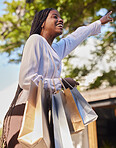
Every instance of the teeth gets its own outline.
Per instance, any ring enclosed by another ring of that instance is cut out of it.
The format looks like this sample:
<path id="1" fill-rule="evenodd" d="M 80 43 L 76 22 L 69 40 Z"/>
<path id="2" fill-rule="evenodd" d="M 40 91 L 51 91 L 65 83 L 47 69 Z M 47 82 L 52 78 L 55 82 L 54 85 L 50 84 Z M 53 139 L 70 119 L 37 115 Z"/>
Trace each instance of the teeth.
<path id="1" fill-rule="evenodd" d="M 56 25 L 59 27 L 63 27 L 63 25 L 61 24 Z"/>

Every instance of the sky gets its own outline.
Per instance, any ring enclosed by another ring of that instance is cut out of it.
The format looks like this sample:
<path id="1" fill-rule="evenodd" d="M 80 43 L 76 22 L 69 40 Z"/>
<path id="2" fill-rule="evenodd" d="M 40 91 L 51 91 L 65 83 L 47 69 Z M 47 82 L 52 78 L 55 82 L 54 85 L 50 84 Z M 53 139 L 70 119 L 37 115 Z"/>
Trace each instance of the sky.
<path id="1" fill-rule="evenodd" d="M 11 102 L 15 94 L 16 89 L 18 82 L 19 71 L 20 69 L 20 64 L 9 64 L 8 62 L 8 58 L 7 54 L 3 53 L 5 54 L 0 54 L 0 121 L 3 121 L 3 118 L 8 109 Z M 3 3 L 4 0 L 0 0 L 0 15 L 1 17 L 3 13 L 4 14 L 3 8 L 4 10 L 5 6 Z M 12 0 L 8 0 L 6 1 L 10 1 Z"/>
<path id="2" fill-rule="evenodd" d="M 8 58 L 7 54 L 3 53 L 5 54 L 0 54 L 0 121 L 4 122 L 3 121 L 4 116 L 8 109 L 12 100 L 13 100 L 18 83 L 19 73 L 20 68 L 20 64 L 12 64 L 8 63 Z M 93 49 L 94 49 L 94 45 L 93 38 L 91 38 L 88 40 L 88 44 L 85 46 L 79 46 L 77 52 L 76 52 L 80 58 L 79 57 L 79 61 L 75 61 L 78 62 L 80 64 L 86 63 L 88 60 L 87 56 L 88 57 L 90 57 L 90 50 Z M 4 12 L 3 10 L 5 7 L 5 5 L 3 3 L 4 0 L 0 0 L 0 16 L 5 13 Z M 89 76 L 85 82 L 85 84 L 87 84 L 95 78 L 98 73 L 94 73 L 93 75 Z M 10 1 L 12 0 L 8 0 L 6 1 Z M 105 32 L 105 27 L 104 30 Z"/>
<path id="3" fill-rule="evenodd" d="M 19 69 L 20 64 L 8 64 L 8 55 L 5 53 L 1 54 L 0 55 L 0 91 L 4 90 L 4 89 L 12 83 L 16 81 L 18 77 Z M 4 0 L 0 0 L 0 16 L 1 16 L 4 14 L 4 10 L 3 9 L 5 8 L 5 4 L 3 4 Z M 12 0 L 8 0 L 6 1 L 10 1 Z M 1 100 L 1 96 L 0 98 Z"/>

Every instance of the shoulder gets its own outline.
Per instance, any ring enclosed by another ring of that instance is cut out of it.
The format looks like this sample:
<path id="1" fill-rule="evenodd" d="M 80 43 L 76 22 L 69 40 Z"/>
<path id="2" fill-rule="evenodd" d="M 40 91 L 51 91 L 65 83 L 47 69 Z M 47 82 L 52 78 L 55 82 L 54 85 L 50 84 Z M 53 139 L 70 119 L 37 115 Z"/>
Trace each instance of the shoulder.
<path id="1" fill-rule="evenodd" d="M 24 47 L 27 48 L 32 48 L 32 47 L 36 49 L 39 48 L 43 47 L 44 40 L 42 36 L 37 34 L 34 34 L 30 36 L 27 40 Z"/>
<path id="2" fill-rule="evenodd" d="M 27 42 L 30 41 L 34 42 L 33 43 L 37 41 L 40 41 L 44 38 L 42 36 L 37 34 L 35 34 L 31 35 L 27 40 Z"/>
<path id="3" fill-rule="evenodd" d="M 24 46 L 24 53 L 28 53 L 29 55 L 29 51 L 31 54 L 31 52 L 35 51 L 35 53 L 39 53 L 41 50 L 43 46 L 42 44 L 43 42 L 43 37 L 42 36 L 37 34 L 34 34 L 30 36 L 27 40 Z"/>

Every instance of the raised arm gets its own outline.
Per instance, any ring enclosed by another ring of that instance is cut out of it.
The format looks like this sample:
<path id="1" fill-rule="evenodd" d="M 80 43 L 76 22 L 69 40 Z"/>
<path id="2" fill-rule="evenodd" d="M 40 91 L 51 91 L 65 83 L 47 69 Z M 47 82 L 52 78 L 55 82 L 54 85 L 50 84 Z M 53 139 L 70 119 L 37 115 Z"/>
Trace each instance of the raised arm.
<path id="1" fill-rule="evenodd" d="M 91 36 L 99 34 L 101 31 L 101 24 L 105 24 L 114 20 L 110 17 L 110 15 L 112 12 L 112 11 L 110 12 L 104 16 L 99 20 L 94 22 L 87 26 L 83 26 L 76 29 L 73 33 L 69 34 L 66 38 L 61 39 L 58 43 L 53 44 L 54 51 L 55 49 L 57 53 L 61 59 L 61 60 L 66 56 L 80 44 L 89 36 Z"/>

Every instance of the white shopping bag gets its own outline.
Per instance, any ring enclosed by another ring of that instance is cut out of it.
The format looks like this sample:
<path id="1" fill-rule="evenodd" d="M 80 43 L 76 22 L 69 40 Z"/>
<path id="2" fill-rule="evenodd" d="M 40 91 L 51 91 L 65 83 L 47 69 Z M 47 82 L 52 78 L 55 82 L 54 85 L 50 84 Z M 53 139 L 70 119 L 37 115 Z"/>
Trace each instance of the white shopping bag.
<path id="1" fill-rule="evenodd" d="M 80 113 L 82 119 L 85 126 L 89 124 L 91 122 L 97 119 L 98 117 L 98 116 L 89 104 L 80 93 L 75 86 L 71 91 L 72 95 L 73 95 L 77 106 Z"/>
<path id="2" fill-rule="evenodd" d="M 61 97 L 64 97 L 64 95 L 60 90 L 60 92 L 56 94 L 52 94 L 52 114 L 53 118 L 54 130 L 54 136 L 55 144 L 55 148 L 73 148 L 73 144 L 72 141 L 71 136 L 68 125 L 65 113 L 63 106 L 62 99 Z"/>
<path id="3" fill-rule="evenodd" d="M 50 143 L 51 145 L 49 134 L 47 120 L 45 110 L 46 104 L 46 100 L 44 96 L 44 90 L 42 80 L 40 80 L 38 88 L 36 85 L 32 80 L 31 83 L 29 97 L 26 103 L 23 119 L 21 128 L 20 132 L 18 136 L 18 140 L 20 144 L 21 144 L 23 148 L 50 148 Z"/>

